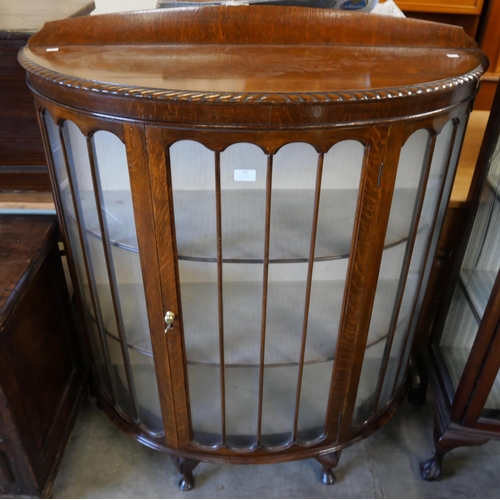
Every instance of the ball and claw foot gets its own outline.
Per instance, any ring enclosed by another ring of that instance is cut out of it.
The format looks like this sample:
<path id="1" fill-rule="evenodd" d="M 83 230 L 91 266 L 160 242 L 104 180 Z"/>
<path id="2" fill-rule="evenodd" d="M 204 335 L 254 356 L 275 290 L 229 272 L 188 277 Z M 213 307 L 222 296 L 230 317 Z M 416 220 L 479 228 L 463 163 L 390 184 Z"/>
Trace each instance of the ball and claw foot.
<path id="1" fill-rule="evenodd" d="M 439 481 L 441 478 L 441 474 L 442 458 L 436 454 L 430 459 L 421 463 L 420 466 L 420 471 L 422 479 L 429 481 Z"/>
<path id="2" fill-rule="evenodd" d="M 323 468 L 323 470 L 321 476 L 321 482 L 326 485 L 331 485 L 335 483 L 336 479 L 335 475 L 331 469 Z"/>
<path id="3" fill-rule="evenodd" d="M 194 486 L 194 478 L 192 473 L 187 473 L 189 474 L 184 474 L 179 481 L 179 489 L 182 491 L 190 491 Z"/>

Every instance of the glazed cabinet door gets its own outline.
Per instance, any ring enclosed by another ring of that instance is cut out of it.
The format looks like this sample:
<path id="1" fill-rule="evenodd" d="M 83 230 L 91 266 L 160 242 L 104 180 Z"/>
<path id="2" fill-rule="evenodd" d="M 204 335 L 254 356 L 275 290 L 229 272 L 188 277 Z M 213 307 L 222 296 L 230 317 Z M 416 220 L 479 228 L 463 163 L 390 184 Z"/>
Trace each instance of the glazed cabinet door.
<path id="1" fill-rule="evenodd" d="M 351 257 L 360 204 L 369 203 L 373 211 L 378 199 L 374 195 L 378 173 L 368 169 L 368 148 L 359 139 L 331 140 L 328 148 L 297 140 L 298 134 L 244 134 L 245 140 L 236 135 L 179 132 L 158 128 L 146 128 L 154 192 L 164 194 L 154 198 L 156 228 L 160 257 L 167 265 L 161 268 L 166 304 L 177 317 L 166 334 L 174 351 L 176 381 L 184 378 L 186 401 L 180 392 L 176 396 L 189 413 L 191 426 L 180 430 L 179 437 L 181 446 L 213 449 L 224 448 L 233 452 L 263 449 L 279 451 L 294 445 L 310 445 L 323 441 L 332 430 L 328 422 L 338 420 L 338 415 L 328 415 L 334 361 L 344 309 L 349 300 L 344 291 L 353 266 Z M 363 203 L 360 195 L 362 191 L 371 192 Z M 172 227 L 171 233 L 162 229 Z"/>
<path id="2" fill-rule="evenodd" d="M 345 130 L 330 134 L 267 133 L 224 134 L 146 127 L 156 233 L 162 285 L 166 325 L 180 447 L 193 450 L 209 449 L 223 453 L 280 452 L 293 447 L 317 447 L 348 440 L 357 426 L 378 415 L 401 393 L 413 334 L 437 237 L 451 186 L 467 113 L 459 119 L 441 120 L 436 132 L 431 132 L 425 122 L 407 127 L 386 127 Z"/>

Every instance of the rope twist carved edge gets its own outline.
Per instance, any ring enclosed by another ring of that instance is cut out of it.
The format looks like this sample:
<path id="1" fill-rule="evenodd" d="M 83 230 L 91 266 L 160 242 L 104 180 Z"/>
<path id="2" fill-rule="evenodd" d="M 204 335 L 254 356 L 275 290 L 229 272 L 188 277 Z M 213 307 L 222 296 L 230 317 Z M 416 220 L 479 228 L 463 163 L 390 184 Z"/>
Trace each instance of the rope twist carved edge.
<path id="1" fill-rule="evenodd" d="M 461 76 L 429 83 L 392 89 L 383 89 L 356 91 L 288 93 L 277 93 L 213 92 L 155 89 L 103 83 L 69 76 L 45 68 L 29 60 L 22 51 L 19 55 L 19 62 L 29 73 L 46 80 L 69 88 L 111 95 L 156 100 L 220 103 L 298 104 L 303 103 L 312 104 L 342 102 L 371 101 L 399 98 L 446 91 L 474 81 L 479 79 L 485 70 L 481 66 L 468 73 Z"/>

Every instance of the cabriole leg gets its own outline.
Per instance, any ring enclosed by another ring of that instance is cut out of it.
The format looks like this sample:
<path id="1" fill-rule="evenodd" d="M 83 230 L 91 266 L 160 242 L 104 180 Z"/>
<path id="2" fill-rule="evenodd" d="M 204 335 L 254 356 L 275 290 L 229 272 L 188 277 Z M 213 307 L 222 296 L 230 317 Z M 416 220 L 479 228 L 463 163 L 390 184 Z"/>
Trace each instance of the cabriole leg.
<path id="1" fill-rule="evenodd" d="M 439 481 L 441 478 L 442 466 L 442 462 L 445 454 L 458 447 L 465 446 L 477 446 L 485 443 L 489 440 L 457 433 L 449 429 L 443 428 L 439 425 L 438 417 L 435 416 L 434 439 L 435 449 L 435 453 L 432 458 L 425 461 L 420 464 L 420 470 L 422 479 L 429 481 Z"/>
<path id="2" fill-rule="evenodd" d="M 199 461 L 191 459 L 181 458 L 182 457 L 171 456 L 173 462 L 179 472 L 182 476 L 179 481 L 179 486 L 180 490 L 185 491 L 191 490 L 194 486 L 194 478 L 192 472 L 199 463 Z"/>
<path id="3" fill-rule="evenodd" d="M 336 478 L 332 470 L 337 467 L 341 454 L 341 450 L 340 450 L 327 455 L 318 456 L 314 458 L 322 465 L 321 481 L 326 485 L 330 485 L 335 483 Z"/>

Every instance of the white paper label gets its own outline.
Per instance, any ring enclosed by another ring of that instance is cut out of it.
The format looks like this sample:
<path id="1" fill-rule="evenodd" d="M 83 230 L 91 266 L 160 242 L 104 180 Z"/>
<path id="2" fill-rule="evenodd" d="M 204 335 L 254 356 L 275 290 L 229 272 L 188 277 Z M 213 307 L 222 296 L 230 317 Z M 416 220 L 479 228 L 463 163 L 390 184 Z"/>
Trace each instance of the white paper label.
<path id="1" fill-rule="evenodd" d="M 457 58 L 461 57 L 457 54 L 453 53 L 449 53 L 448 55 L 447 53 L 447 57 L 452 58 Z"/>
<path id="2" fill-rule="evenodd" d="M 50 48 L 46 48 L 46 52 L 56 52 L 60 49 L 57 47 L 54 47 Z"/>
<path id="3" fill-rule="evenodd" d="M 256 170 L 234 170 L 234 181 L 256 182 Z"/>

